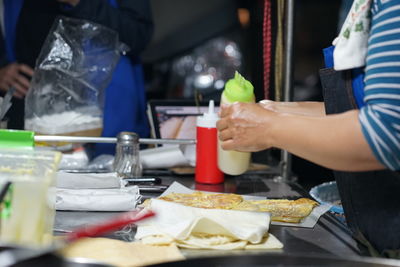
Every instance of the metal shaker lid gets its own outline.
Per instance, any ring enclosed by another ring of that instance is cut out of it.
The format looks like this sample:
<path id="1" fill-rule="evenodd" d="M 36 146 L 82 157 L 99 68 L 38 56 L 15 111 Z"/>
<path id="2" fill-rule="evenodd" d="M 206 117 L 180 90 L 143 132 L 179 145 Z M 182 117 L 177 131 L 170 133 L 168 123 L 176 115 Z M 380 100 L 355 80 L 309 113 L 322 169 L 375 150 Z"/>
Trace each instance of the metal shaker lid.
<path id="1" fill-rule="evenodd" d="M 120 132 L 117 137 L 117 143 L 121 144 L 138 143 L 139 141 L 139 136 L 137 133 L 133 132 Z"/>

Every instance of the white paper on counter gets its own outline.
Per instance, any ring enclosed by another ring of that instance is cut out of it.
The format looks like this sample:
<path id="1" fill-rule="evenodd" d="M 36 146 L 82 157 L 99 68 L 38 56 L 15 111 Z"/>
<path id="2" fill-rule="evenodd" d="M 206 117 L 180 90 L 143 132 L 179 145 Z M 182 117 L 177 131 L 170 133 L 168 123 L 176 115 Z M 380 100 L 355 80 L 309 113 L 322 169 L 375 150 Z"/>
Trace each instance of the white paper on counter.
<path id="1" fill-rule="evenodd" d="M 182 147 L 178 145 L 168 146 L 146 149 L 140 151 L 140 158 L 143 168 L 167 168 L 181 166 L 190 166 L 188 159 L 186 159 L 182 150 Z"/>
<path id="2" fill-rule="evenodd" d="M 134 210 L 141 198 L 138 186 L 131 186 L 126 188 L 110 189 L 56 189 L 56 201 L 55 206 L 56 210 L 85 211 L 127 211 Z"/>
<path id="3" fill-rule="evenodd" d="M 75 189 L 101 189 L 120 188 L 122 184 L 121 180 L 116 173 L 71 173 L 59 171 L 56 178 L 56 188 Z"/>
<path id="4" fill-rule="evenodd" d="M 295 227 L 313 228 L 321 216 L 331 208 L 331 205 L 321 205 L 314 208 L 310 215 L 305 218 L 299 223 L 288 223 L 272 221 L 271 222 L 272 225 L 279 225 Z M 177 182 L 175 182 L 169 186 L 169 188 L 160 196 L 164 196 L 173 193 L 183 193 L 190 194 L 194 192 L 194 190 L 188 188 Z M 265 197 L 246 195 L 241 196 L 247 200 L 259 200 L 266 199 Z M 211 193 L 215 194 L 215 192 L 206 192 Z"/>

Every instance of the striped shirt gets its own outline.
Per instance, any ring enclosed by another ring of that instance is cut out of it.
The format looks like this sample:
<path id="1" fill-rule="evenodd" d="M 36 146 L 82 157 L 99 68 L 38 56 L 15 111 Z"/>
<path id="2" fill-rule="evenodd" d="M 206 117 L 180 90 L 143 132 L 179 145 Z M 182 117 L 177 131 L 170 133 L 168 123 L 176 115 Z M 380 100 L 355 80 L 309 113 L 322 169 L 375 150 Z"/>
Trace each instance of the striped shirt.
<path id="1" fill-rule="evenodd" d="M 363 133 L 378 160 L 388 168 L 392 170 L 400 170 L 400 0 L 373 0 L 371 7 L 372 14 L 370 35 L 368 42 L 368 48 L 367 61 L 365 71 L 364 105 L 360 110 L 359 119 L 361 123 Z"/>

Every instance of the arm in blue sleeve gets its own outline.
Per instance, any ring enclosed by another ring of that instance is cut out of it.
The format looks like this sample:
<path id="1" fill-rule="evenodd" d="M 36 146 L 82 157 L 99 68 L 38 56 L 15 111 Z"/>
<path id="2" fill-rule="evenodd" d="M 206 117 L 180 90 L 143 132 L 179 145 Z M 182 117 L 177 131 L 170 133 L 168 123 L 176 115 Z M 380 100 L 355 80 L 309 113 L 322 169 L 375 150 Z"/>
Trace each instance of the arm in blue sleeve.
<path id="1" fill-rule="evenodd" d="M 369 41 L 365 80 L 365 95 L 364 100 L 366 105 L 360 110 L 359 120 L 362 126 L 362 131 L 375 155 L 378 160 L 388 168 L 392 170 L 400 170 L 400 4 L 396 1 L 390 1 L 385 4 L 379 4 L 377 12 L 373 14 Z"/>

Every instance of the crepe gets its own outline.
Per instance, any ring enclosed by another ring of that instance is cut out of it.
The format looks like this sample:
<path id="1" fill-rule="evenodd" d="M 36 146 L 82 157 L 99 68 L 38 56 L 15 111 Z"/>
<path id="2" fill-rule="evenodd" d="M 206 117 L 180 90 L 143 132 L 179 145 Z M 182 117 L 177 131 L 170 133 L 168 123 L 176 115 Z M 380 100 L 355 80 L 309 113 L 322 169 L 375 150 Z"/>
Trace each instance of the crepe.
<path id="1" fill-rule="evenodd" d="M 244 240 L 235 239 L 229 236 L 223 235 L 210 235 L 197 233 L 191 235 L 187 238 L 183 240 L 176 240 L 168 236 L 164 235 L 151 235 L 141 238 L 141 242 L 146 245 L 157 246 L 164 246 L 174 244 L 180 248 L 191 249 L 202 249 L 225 250 L 234 250 L 243 249 L 248 250 L 271 249 L 282 249 L 283 245 L 276 237 L 271 234 L 267 233 L 259 243 L 254 244 Z"/>
<path id="2" fill-rule="evenodd" d="M 174 244 L 181 248 L 202 249 L 233 250 L 236 249 L 279 249 L 284 246 L 274 237 L 268 233 L 270 222 L 270 214 L 265 212 L 256 212 L 242 211 L 227 209 L 209 209 L 191 207 L 160 199 L 154 199 L 150 202 L 147 202 L 148 208 L 158 215 L 142 222 L 137 222 L 138 226 L 135 238 L 148 245 L 161 245 Z"/>
<path id="3" fill-rule="evenodd" d="M 310 214 L 314 207 L 318 205 L 315 201 L 305 198 L 301 198 L 296 200 L 278 199 L 254 200 L 246 200 L 233 207 L 233 209 L 238 210 L 257 211 L 266 212 L 270 212 L 272 217 L 271 218 L 272 221 L 277 221 L 295 223 L 299 223 L 302 219 L 306 217 Z"/>
<path id="4" fill-rule="evenodd" d="M 135 242 L 127 242 L 105 238 L 84 238 L 69 245 L 59 252 L 65 257 L 70 258 L 87 258 L 122 267 L 127 267 L 140 266 L 171 261 L 184 260 L 184 258 L 175 245 L 161 246 L 152 246 Z"/>
<path id="5" fill-rule="evenodd" d="M 158 198 L 162 200 L 173 202 L 182 204 L 186 206 L 201 208 L 216 209 L 231 209 L 241 203 L 243 199 L 240 195 L 232 194 L 207 194 L 196 190 L 193 194 L 174 193 Z"/>
<path id="6" fill-rule="evenodd" d="M 301 198 L 296 200 L 278 199 L 252 200 L 244 200 L 242 196 L 235 194 L 209 194 L 197 191 L 190 194 L 178 193 L 172 193 L 158 198 L 163 200 L 178 203 L 186 206 L 210 209 L 226 209 L 248 211 L 267 212 L 271 213 L 271 221 L 277 221 L 294 223 L 298 223 L 312 212 L 313 208 L 318 205 L 315 201 L 305 198 Z"/>

